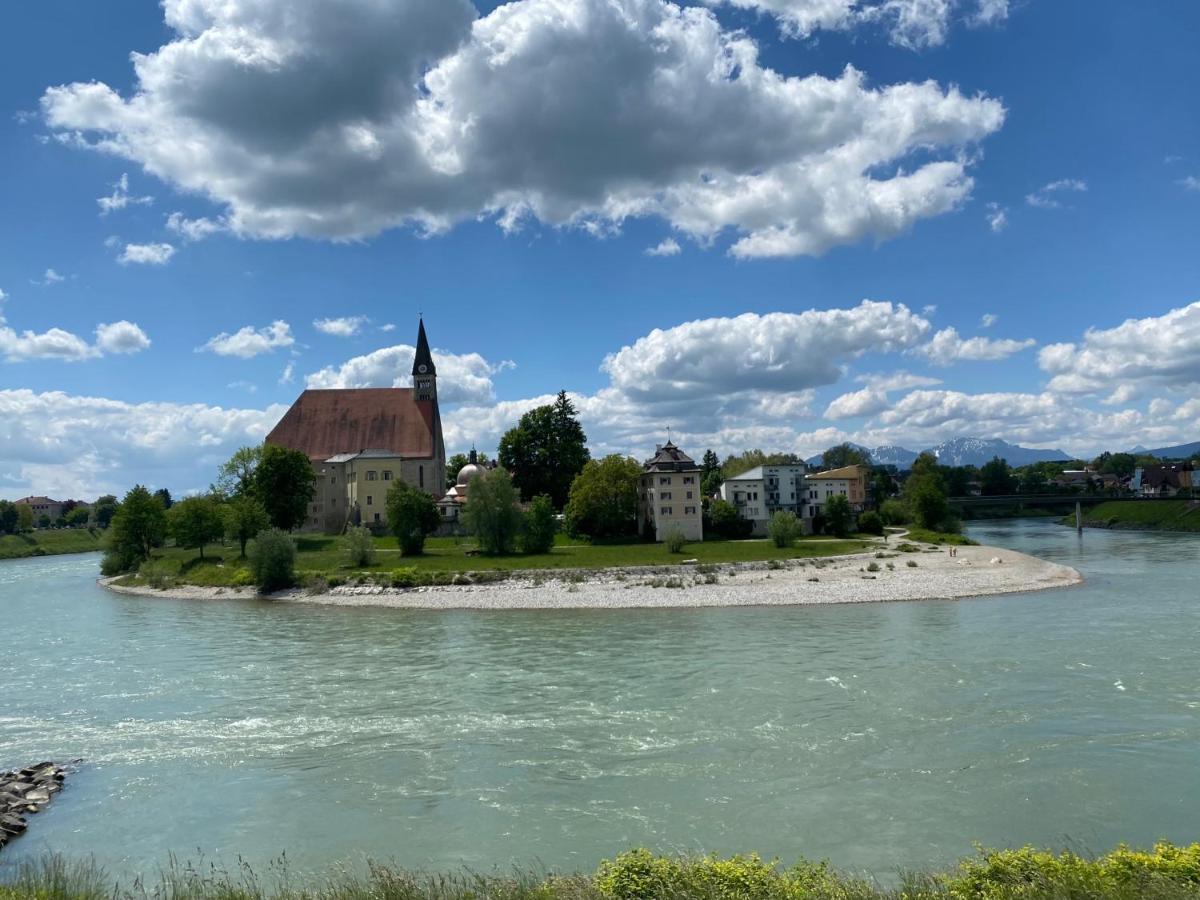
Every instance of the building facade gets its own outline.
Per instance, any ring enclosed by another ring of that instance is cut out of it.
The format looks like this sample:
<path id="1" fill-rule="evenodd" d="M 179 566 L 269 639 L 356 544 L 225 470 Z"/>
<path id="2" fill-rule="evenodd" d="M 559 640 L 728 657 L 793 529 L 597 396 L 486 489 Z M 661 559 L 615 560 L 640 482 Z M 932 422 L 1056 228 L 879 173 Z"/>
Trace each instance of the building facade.
<path id="1" fill-rule="evenodd" d="M 765 535 L 771 516 L 780 511 L 791 511 L 810 528 L 811 516 L 805 516 L 809 489 L 806 479 L 808 468 L 802 463 L 759 466 L 724 481 L 719 488 L 719 497 L 734 506 L 742 516 L 753 524 L 753 535 Z"/>
<path id="2" fill-rule="evenodd" d="M 386 528 L 386 495 L 393 482 L 400 479 L 440 499 L 444 491 L 446 458 L 436 389 L 436 370 L 422 320 L 419 325 L 411 388 L 326 389 L 304 391 L 266 438 L 266 443 L 301 451 L 309 457 L 317 479 L 304 530 L 337 533 L 353 523 Z"/>
<path id="3" fill-rule="evenodd" d="M 825 503 L 834 496 L 846 496 L 854 513 L 860 512 L 865 508 L 867 501 L 867 482 L 869 471 L 865 466 L 853 465 L 807 475 L 805 480 L 807 488 L 806 507 L 806 515 L 809 520 L 820 514 Z"/>
<path id="4" fill-rule="evenodd" d="M 52 523 L 57 522 L 64 514 L 64 502 L 53 500 L 44 496 L 29 496 L 12 502 L 18 507 L 26 506 L 31 510 L 34 525 L 38 526 L 43 519 L 47 519 Z"/>
<path id="5" fill-rule="evenodd" d="M 662 542 L 673 530 L 678 529 L 688 541 L 703 541 L 702 497 L 700 486 L 700 469 L 693 459 L 669 441 L 658 447 L 654 457 L 644 463 L 638 494 L 638 530 L 640 535 Z"/>

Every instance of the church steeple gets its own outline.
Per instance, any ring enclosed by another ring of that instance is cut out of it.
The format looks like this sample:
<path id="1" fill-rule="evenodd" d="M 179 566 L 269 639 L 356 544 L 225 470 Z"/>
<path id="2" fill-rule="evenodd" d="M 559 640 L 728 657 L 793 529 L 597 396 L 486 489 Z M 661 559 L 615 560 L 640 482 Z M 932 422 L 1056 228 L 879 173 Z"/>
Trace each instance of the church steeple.
<path id="1" fill-rule="evenodd" d="M 430 349 L 422 318 L 419 322 L 419 328 L 416 349 L 412 371 L 415 400 L 436 400 L 436 370 Z"/>

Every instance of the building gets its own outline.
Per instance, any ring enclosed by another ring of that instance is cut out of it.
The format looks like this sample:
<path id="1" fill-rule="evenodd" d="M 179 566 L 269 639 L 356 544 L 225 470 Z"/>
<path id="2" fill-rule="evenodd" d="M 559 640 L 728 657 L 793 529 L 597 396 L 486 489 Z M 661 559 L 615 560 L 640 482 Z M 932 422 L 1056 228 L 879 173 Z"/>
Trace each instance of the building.
<path id="1" fill-rule="evenodd" d="M 64 502 L 53 500 L 44 496 L 29 496 L 12 502 L 19 508 L 25 506 L 31 510 L 33 525 L 39 526 L 44 516 L 52 524 L 58 521 L 64 514 Z"/>
<path id="2" fill-rule="evenodd" d="M 719 497 L 736 507 L 741 516 L 753 524 L 753 534 L 765 536 L 771 516 L 778 511 L 791 511 L 804 522 L 809 487 L 806 480 L 807 466 L 802 463 L 759 466 L 724 481 L 719 488 Z M 811 515 L 806 523 L 811 526 Z"/>
<path id="3" fill-rule="evenodd" d="M 658 446 L 654 457 L 644 463 L 638 494 L 638 533 L 644 537 L 651 536 L 657 541 L 662 541 L 677 528 L 689 542 L 703 540 L 702 499 L 700 487 L 700 469 L 694 460 L 669 441 L 664 445 Z"/>
<path id="4" fill-rule="evenodd" d="M 457 474 L 455 484 L 449 488 L 438 503 L 439 512 L 441 516 L 444 530 L 454 531 L 458 523 L 462 507 L 467 501 L 472 479 L 495 468 L 495 463 L 488 465 L 479 463 L 477 452 L 473 447 L 468 456 L 468 463 L 461 468 Z"/>
<path id="5" fill-rule="evenodd" d="M 317 475 L 316 488 L 304 530 L 338 533 L 350 523 L 386 527 L 386 496 L 392 482 L 400 479 L 440 499 L 445 487 L 445 451 L 436 388 L 436 369 L 421 320 L 412 372 L 412 388 L 306 389 L 267 436 L 266 443 L 301 451 L 308 456 Z"/>
<path id="6" fill-rule="evenodd" d="M 812 474 L 806 476 L 807 493 L 805 514 L 809 521 L 814 517 L 820 514 L 825 503 L 834 496 L 841 495 L 846 496 L 853 512 L 862 512 L 867 502 L 867 483 L 869 475 L 869 468 L 863 466 L 853 465 Z"/>
<path id="7" fill-rule="evenodd" d="M 1194 484 L 1194 471 L 1191 463 L 1144 466 L 1136 469 L 1130 484 L 1131 489 L 1140 496 L 1149 497 L 1173 497 L 1182 490 L 1190 491 Z"/>

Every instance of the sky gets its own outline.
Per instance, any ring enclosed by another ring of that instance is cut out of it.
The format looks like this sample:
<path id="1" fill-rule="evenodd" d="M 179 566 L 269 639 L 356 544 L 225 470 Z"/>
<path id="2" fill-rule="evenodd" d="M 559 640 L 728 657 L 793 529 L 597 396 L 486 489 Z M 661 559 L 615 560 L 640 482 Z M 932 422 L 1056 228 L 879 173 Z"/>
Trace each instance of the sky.
<path id="1" fill-rule="evenodd" d="M 685 450 L 816 452 L 843 440 L 921 449 L 956 436 L 995 438 L 1082 454 L 1200 440 L 1200 4 L 1185 0 L 1138 4 L 1021 0 L 524 0 L 501 5 L 467 0 L 120 0 L 97 4 L 44 0 L 0 12 L 0 496 L 90 497 L 142 483 L 180 493 L 203 490 L 236 447 L 260 441 L 304 387 L 407 386 L 419 315 L 434 347 L 448 452 L 491 449 L 521 414 L 565 388 L 577 405 L 593 452 L 649 456 L 668 431 Z"/>

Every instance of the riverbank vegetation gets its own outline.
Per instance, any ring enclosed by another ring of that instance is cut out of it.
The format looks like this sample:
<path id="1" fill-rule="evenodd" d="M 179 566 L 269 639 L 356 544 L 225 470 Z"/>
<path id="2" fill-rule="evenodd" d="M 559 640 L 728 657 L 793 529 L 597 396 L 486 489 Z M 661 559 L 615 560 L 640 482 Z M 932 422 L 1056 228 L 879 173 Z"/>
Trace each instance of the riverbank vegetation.
<path id="1" fill-rule="evenodd" d="M 67 528 L 65 529 L 44 529 L 0 536 L 0 559 L 10 559 L 52 555 L 81 553 L 102 550 L 102 532 L 97 529 Z"/>
<path id="2" fill-rule="evenodd" d="M 1102 503 L 1083 511 L 1083 524 L 1087 527 L 1123 530 L 1149 530 L 1200 533 L 1200 504 L 1186 500 L 1147 500 L 1143 501 L 1113 501 Z M 1064 524 L 1075 526 L 1075 517 L 1073 513 L 1062 520 Z"/>
<path id="3" fill-rule="evenodd" d="M 1013 850 L 982 850 L 947 872 L 901 872 L 894 887 L 802 859 L 787 868 L 754 855 L 670 857 L 637 848 L 602 862 L 593 874 L 480 874 L 472 872 L 420 873 L 371 862 L 363 875 L 344 872 L 305 880 L 289 873 L 283 860 L 261 876 L 245 863 L 231 872 L 209 865 L 200 866 L 173 861 L 159 876 L 121 884 L 92 862 L 73 863 L 57 856 L 24 862 L 8 871 L 0 870 L 0 900 L 130 900 L 148 897 L 235 900 L 351 900 L 374 898 L 404 900 L 694 900 L 931 900 L 938 897 L 953 900 L 1092 900 L 1171 900 L 1200 897 L 1200 843 L 1183 847 L 1161 842 L 1147 851 L 1122 846 L 1096 857 L 1024 848 Z"/>

